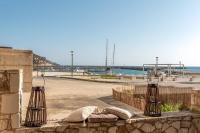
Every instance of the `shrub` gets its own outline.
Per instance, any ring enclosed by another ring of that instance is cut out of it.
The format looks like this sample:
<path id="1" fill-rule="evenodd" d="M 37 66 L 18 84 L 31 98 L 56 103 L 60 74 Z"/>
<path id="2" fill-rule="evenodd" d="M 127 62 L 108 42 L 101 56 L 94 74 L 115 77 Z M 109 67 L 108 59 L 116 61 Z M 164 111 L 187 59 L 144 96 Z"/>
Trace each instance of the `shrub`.
<path id="1" fill-rule="evenodd" d="M 164 112 L 172 112 L 179 111 L 181 106 L 181 104 L 177 104 L 165 103 L 166 104 L 162 104 L 161 107 L 161 111 Z"/>

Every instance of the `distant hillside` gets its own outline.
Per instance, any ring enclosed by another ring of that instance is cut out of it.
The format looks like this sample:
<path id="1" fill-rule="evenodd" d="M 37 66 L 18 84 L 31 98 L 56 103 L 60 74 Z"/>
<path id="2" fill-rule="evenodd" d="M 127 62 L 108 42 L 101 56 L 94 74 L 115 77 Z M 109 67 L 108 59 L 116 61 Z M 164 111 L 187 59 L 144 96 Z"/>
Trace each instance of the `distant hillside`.
<path id="1" fill-rule="evenodd" d="M 60 65 L 47 59 L 46 58 L 46 57 L 41 56 L 34 53 L 33 54 L 33 66 L 58 66 Z"/>

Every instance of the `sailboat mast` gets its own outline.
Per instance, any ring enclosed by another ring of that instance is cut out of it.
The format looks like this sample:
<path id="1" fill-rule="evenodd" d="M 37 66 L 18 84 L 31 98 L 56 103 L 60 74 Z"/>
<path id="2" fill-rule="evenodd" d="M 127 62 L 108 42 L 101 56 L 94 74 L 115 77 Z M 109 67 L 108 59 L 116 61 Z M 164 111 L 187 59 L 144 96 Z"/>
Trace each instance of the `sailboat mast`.
<path id="1" fill-rule="evenodd" d="M 106 55 L 105 66 L 107 70 L 108 64 L 108 39 L 106 39 Z"/>
<path id="2" fill-rule="evenodd" d="M 115 61 L 115 45 L 114 43 L 113 54 L 113 60 L 112 64 L 114 67 Z"/>

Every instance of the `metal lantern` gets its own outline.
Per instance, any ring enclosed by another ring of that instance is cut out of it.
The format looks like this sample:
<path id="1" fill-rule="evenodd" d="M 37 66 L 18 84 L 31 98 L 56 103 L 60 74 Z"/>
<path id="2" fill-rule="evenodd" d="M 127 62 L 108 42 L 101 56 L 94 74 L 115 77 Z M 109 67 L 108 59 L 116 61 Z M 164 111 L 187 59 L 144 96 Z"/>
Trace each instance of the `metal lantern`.
<path id="1" fill-rule="evenodd" d="M 156 83 L 148 83 L 147 91 L 146 96 L 146 103 L 144 113 L 144 115 L 149 116 L 156 117 L 161 116 L 161 109 L 160 104 L 161 104 L 159 100 L 159 91 L 158 84 Z"/>
<path id="2" fill-rule="evenodd" d="M 32 87 L 32 90 L 29 102 L 28 108 L 27 110 L 25 122 L 25 126 L 30 127 L 38 127 L 42 126 L 42 125 L 47 123 L 47 116 L 46 107 L 45 92 L 45 88 L 42 86 L 38 86 L 36 87 Z"/>

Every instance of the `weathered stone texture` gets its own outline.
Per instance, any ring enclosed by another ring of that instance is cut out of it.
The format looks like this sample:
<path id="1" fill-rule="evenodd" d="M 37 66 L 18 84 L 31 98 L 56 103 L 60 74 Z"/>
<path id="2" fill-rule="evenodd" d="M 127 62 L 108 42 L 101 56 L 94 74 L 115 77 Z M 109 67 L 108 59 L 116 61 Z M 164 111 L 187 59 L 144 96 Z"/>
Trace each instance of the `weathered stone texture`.
<path id="1" fill-rule="evenodd" d="M 9 82 L 6 82 L 7 85 L 4 84 L 4 82 L 0 82 L 0 86 L 3 87 L 7 86 L 9 88 L 5 90 L 6 89 L 2 89 L 0 92 L 0 132 L 3 133 L 14 133 L 14 131 L 15 129 L 20 127 L 20 97 L 19 93 L 20 89 L 20 77 L 19 70 L 1 70 L 0 73 L 5 73 L 9 76 L 8 77 L 6 80 Z"/>
<path id="2" fill-rule="evenodd" d="M 23 82 L 24 90 L 31 90 L 32 82 L 32 74 L 33 60 L 33 56 L 32 51 L 26 50 L 18 50 L 6 48 L 0 48 L 0 70 L 6 70 L 4 69 L 10 70 L 15 69 L 23 69 L 23 77 L 24 81 Z M 29 85 L 24 85 L 27 84 Z M 25 88 L 28 87 L 30 88 Z"/>
<path id="3" fill-rule="evenodd" d="M 19 111 L 19 93 L 15 93 L 17 94 L 6 94 L 2 95 L 1 113 L 4 114 L 9 114 L 18 113 Z"/>
<path id="4" fill-rule="evenodd" d="M 152 118 L 145 119 L 140 121 L 141 120 L 134 121 L 133 119 L 132 123 L 126 122 L 128 123 L 124 123 L 124 125 L 117 125 L 118 122 L 110 124 L 115 126 L 109 126 L 102 123 L 87 123 L 88 126 L 84 127 L 83 127 L 81 123 L 77 123 L 75 124 L 69 123 L 64 126 L 47 127 L 37 128 L 24 129 L 25 132 L 23 132 L 23 127 L 22 129 L 18 129 L 14 132 L 17 133 L 33 133 L 37 132 L 46 133 L 92 133 L 199 133 L 198 126 L 200 127 L 199 123 L 200 119 L 199 117 L 195 118 L 192 117 L 190 121 L 189 119 L 184 117 L 180 120 L 176 120 L 174 117 L 174 121 L 170 118 L 169 122 L 167 118 L 160 118 L 159 120 Z M 191 125 L 188 129 L 186 125 L 189 123 L 186 122 L 190 122 Z M 185 128 L 181 127 L 181 121 L 184 126 L 184 127 Z"/>
<path id="5" fill-rule="evenodd" d="M 145 133 L 149 133 L 153 132 L 155 128 L 152 124 L 148 123 L 145 123 L 141 128 Z"/>

